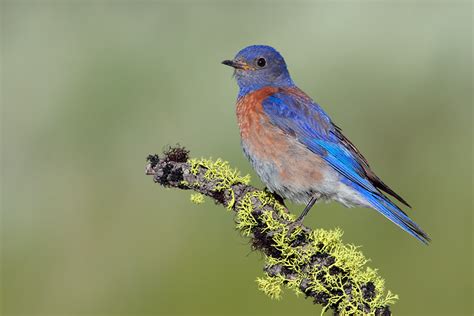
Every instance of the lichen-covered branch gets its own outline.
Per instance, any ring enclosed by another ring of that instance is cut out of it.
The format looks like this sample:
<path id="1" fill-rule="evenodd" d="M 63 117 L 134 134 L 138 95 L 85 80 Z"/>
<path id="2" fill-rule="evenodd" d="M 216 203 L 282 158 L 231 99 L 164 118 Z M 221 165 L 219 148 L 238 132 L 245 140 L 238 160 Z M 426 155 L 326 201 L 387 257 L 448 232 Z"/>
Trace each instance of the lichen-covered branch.
<path id="1" fill-rule="evenodd" d="M 342 242 L 342 231 L 338 229 L 330 231 L 320 229 L 312 230 L 304 226 L 293 228 L 288 226 L 296 219 L 272 194 L 249 185 L 250 177 L 241 175 L 223 160 L 189 159 L 187 150 L 181 147 L 167 149 L 162 155 L 150 155 L 147 159 L 146 174 L 153 176 L 154 181 L 166 187 L 171 187 L 198 192 L 191 196 L 191 200 L 196 203 L 203 203 L 203 195 L 211 197 L 214 201 L 235 212 L 236 227 L 245 236 L 251 238 L 252 247 L 264 253 L 265 257 L 264 276 L 257 279 L 258 287 L 273 299 L 281 298 L 282 287 L 286 286 L 297 294 L 311 298 L 315 304 L 322 304 L 324 312 L 330 309 L 337 315 L 357 315 L 361 314 L 384 315 L 391 315 L 389 305 L 393 304 L 398 297 L 389 291 L 385 292 L 384 281 L 375 270 L 365 266 L 368 261 L 356 247 Z"/>

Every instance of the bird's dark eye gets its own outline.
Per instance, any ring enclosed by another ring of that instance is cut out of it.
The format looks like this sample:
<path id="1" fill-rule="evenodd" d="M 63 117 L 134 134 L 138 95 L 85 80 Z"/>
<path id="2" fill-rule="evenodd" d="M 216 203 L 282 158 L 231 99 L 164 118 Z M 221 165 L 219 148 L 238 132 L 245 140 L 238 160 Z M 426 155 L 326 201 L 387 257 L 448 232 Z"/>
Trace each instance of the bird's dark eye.
<path id="1" fill-rule="evenodd" d="M 258 58 L 257 61 L 257 65 L 262 68 L 266 65 L 266 60 L 263 58 Z"/>

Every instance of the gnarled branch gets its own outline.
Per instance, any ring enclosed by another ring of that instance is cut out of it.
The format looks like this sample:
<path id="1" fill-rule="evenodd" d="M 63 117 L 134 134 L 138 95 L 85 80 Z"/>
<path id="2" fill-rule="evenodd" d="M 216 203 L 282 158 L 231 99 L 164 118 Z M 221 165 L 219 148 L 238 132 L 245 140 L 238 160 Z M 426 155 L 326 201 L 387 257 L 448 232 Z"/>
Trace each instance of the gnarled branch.
<path id="1" fill-rule="evenodd" d="M 216 202 L 235 212 L 236 227 L 247 237 L 251 238 L 252 248 L 265 253 L 264 277 L 256 279 L 260 289 L 272 298 L 280 298 L 283 285 L 287 287 L 323 306 L 323 313 L 331 308 L 335 315 L 354 315 L 358 314 L 391 315 L 389 305 L 394 303 L 397 297 L 389 291 L 385 294 L 384 281 L 373 269 L 364 266 L 368 261 L 356 247 L 342 242 L 342 231 L 338 229 L 330 231 L 319 229 L 313 230 L 304 226 L 293 228 L 288 227 L 295 218 L 272 194 L 249 185 L 250 180 L 249 176 L 241 176 L 239 172 L 229 167 L 228 163 L 221 160 L 189 159 L 187 150 L 178 146 L 167 150 L 161 155 L 148 155 L 145 174 L 153 176 L 153 180 L 163 186 L 196 191 L 199 195 L 192 195 L 192 201 L 202 202 L 202 195 L 208 196 Z"/>

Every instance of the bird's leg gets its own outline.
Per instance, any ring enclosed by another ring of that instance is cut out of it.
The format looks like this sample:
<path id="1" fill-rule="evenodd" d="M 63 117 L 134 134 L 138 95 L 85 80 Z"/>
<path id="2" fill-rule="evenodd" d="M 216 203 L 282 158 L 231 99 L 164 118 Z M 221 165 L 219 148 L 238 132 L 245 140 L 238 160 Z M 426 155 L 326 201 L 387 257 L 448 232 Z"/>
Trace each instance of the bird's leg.
<path id="1" fill-rule="evenodd" d="M 303 211 L 294 222 L 293 222 L 288 225 L 288 235 L 290 235 L 294 230 L 296 228 L 299 226 L 301 226 L 305 217 L 316 202 L 317 201 L 317 197 L 315 196 L 313 196 L 305 207 Z"/>
<path id="2" fill-rule="evenodd" d="M 317 200 L 317 197 L 315 196 L 313 196 L 305 207 L 303 211 L 296 220 L 295 222 L 302 224 L 303 221 L 305 217 L 313 206 Z"/>

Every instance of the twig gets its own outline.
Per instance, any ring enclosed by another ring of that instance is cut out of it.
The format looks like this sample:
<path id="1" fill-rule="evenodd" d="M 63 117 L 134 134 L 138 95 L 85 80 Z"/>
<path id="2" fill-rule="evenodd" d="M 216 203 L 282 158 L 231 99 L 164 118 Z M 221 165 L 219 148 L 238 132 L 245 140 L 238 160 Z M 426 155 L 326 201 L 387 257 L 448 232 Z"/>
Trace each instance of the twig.
<path id="1" fill-rule="evenodd" d="M 192 200 L 198 203 L 202 202 L 202 194 L 210 197 L 216 202 L 235 212 L 236 227 L 246 236 L 251 238 L 252 248 L 265 253 L 264 277 L 256 279 L 259 286 L 270 298 L 280 299 L 283 284 L 294 291 L 297 295 L 301 294 L 312 299 L 315 304 L 322 304 L 324 312 L 330 309 L 337 315 L 356 315 L 360 314 L 391 315 L 389 307 L 398 297 L 389 291 L 385 294 L 384 281 L 373 269 L 364 266 L 368 261 L 356 247 L 342 242 L 342 231 L 338 229 L 330 231 L 319 229 L 313 230 L 303 226 L 291 230 L 288 226 L 296 219 L 272 194 L 249 185 L 250 180 L 249 176 L 240 176 L 239 172 L 229 167 L 228 163 L 221 160 L 189 159 L 187 150 L 179 146 L 167 149 L 162 156 L 148 155 L 145 174 L 153 176 L 155 182 L 167 187 L 197 191 L 198 195 L 193 195 Z"/>

